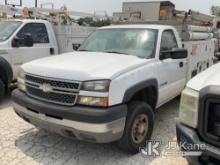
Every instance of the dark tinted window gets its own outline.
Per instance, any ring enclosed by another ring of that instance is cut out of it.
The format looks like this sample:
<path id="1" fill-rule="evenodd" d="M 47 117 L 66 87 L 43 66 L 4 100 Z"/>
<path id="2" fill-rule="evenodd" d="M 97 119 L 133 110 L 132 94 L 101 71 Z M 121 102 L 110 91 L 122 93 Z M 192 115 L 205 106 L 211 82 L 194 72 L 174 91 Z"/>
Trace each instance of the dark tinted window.
<path id="1" fill-rule="evenodd" d="M 49 39 L 46 27 L 44 24 L 40 23 L 30 23 L 26 25 L 25 25 L 17 35 L 19 38 L 23 38 L 25 33 L 26 34 L 29 33 L 33 38 L 34 43 L 49 43 Z"/>
<path id="2" fill-rule="evenodd" d="M 161 48 L 162 51 L 166 50 L 170 50 L 174 48 L 178 48 L 178 45 L 174 34 L 172 30 L 168 30 L 164 31 L 162 35 Z"/>

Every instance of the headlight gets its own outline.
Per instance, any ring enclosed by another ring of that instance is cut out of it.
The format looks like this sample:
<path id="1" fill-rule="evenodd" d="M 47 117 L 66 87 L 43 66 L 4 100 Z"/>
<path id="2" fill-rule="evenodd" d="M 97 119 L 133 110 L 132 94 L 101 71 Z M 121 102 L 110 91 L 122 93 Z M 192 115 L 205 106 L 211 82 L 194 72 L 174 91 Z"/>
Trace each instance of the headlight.
<path id="1" fill-rule="evenodd" d="M 189 88 L 186 88 L 182 93 L 180 107 L 180 111 L 179 115 L 180 121 L 181 122 L 185 124 L 194 128 L 198 127 L 197 126 L 198 118 L 199 100 L 199 93 L 196 91 Z"/>
<path id="2" fill-rule="evenodd" d="M 77 103 L 83 105 L 94 106 L 103 107 L 107 107 L 108 105 L 108 97 L 99 98 L 99 97 L 83 96 L 79 96 L 78 101 Z"/>
<path id="3" fill-rule="evenodd" d="M 93 91 L 104 92 L 108 92 L 109 88 L 110 81 L 108 80 L 100 80 L 98 81 L 92 81 L 84 82 L 82 85 L 82 86 L 81 90 L 88 91 Z"/>
<path id="4" fill-rule="evenodd" d="M 25 72 L 21 69 L 19 72 L 17 77 L 18 89 L 22 91 L 26 91 L 25 80 Z"/>

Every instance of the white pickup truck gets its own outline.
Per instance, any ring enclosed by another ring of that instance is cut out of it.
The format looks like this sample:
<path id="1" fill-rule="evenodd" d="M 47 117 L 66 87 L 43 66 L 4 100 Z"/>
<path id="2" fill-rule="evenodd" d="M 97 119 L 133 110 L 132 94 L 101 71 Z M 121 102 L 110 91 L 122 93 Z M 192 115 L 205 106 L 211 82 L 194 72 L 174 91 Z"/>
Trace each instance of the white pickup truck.
<path id="1" fill-rule="evenodd" d="M 177 137 L 179 144 L 183 144 L 181 146 L 182 151 L 194 152 L 195 151 L 199 152 L 198 156 L 187 157 L 190 163 L 195 165 L 200 164 L 219 164 L 220 158 L 220 64 L 216 64 L 216 65 L 205 71 L 194 78 L 187 84 L 186 89 L 182 92 L 182 96 L 180 108 L 180 113 L 178 122 L 177 127 Z M 200 145 L 203 144 L 203 148 L 189 148 L 186 146 L 198 146 Z"/>
<path id="2" fill-rule="evenodd" d="M 16 80 L 17 73 L 21 65 L 36 59 L 62 53 L 73 51 L 74 44 L 79 44 L 95 29 L 91 27 L 83 27 L 70 25 L 68 26 L 53 26 L 50 22 L 42 20 L 36 20 L 30 19 L 28 20 L 8 20 L 0 22 L 0 101 L 3 96 L 5 92 L 11 84 L 12 80 Z"/>
<path id="3" fill-rule="evenodd" d="M 213 39 L 197 41 L 181 42 L 178 33 L 173 26 L 157 25 L 116 25 L 98 29 L 91 35 L 86 40 L 76 52 L 69 53 L 59 56 L 48 57 L 30 62 L 22 66 L 18 76 L 18 89 L 13 92 L 14 108 L 16 113 L 26 121 L 40 128 L 44 128 L 71 138 L 97 143 L 105 143 L 117 141 L 120 147 L 128 152 L 135 153 L 139 151 L 139 147 L 145 146 L 146 140 L 150 139 L 154 125 L 154 110 L 179 95 L 184 88 L 188 80 L 195 75 L 213 64 L 214 56 L 215 44 Z"/>

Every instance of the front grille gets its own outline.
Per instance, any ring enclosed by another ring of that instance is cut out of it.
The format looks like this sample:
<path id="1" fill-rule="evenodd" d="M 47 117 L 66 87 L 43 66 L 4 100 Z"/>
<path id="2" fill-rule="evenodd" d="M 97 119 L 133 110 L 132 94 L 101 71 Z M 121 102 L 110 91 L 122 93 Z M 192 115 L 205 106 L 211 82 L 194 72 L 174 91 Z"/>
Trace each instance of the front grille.
<path id="1" fill-rule="evenodd" d="M 37 84 L 49 84 L 54 87 L 52 88 L 62 89 L 66 91 L 66 90 L 79 91 L 80 85 L 80 83 L 78 82 L 71 82 L 54 80 L 47 78 L 36 77 L 31 75 L 26 75 L 26 82 L 29 82 Z"/>
<path id="2" fill-rule="evenodd" d="M 201 137 L 205 142 L 215 145 L 220 146 L 220 99 L 215 96 L 214 96 L 206 95 L 208 96 L 204 96 L 200 101 L 199 122 L 199 133 Z"/>
<path id="3" fill-rule="evenodd" d="M 78 82 L 71 82 L 59 80 L 52 79 L 50 78 L 40 77 L 32 75 L 26 75 L 26 84 L 27 94 L 31 97 L 33 97 L 42 101 L 58 104 L 62 105 L 71 106 L 75 105 L 75 104 L 77 100 L 78 93 L 80 89 L 80 83 Z"/>
<path id="4" fill-rule="evenodd" d="M 208 110 L 208 114 L 207 119 L 208 117 L 207 124 L 207 132 L 212 135 L 216 137 L 216 138 L 220 138 L 220 104 L 212 103 L 210 103 L 209 106 Z"/>

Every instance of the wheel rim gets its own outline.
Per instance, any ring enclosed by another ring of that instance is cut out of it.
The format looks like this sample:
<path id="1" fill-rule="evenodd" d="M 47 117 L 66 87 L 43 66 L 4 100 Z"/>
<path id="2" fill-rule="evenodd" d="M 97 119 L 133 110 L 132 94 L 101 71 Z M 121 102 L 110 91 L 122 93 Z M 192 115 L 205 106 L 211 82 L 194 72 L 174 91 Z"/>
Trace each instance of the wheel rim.
<path id="1" fill-rule="evenodd" d="M 144 114 L 141 114 L 137 116 L 134 121 L 132 127 L 132 140 L 137 144 L 142 143 L 146 136 L 148 131 L 148 116 Z"/>

